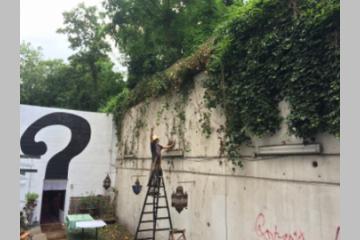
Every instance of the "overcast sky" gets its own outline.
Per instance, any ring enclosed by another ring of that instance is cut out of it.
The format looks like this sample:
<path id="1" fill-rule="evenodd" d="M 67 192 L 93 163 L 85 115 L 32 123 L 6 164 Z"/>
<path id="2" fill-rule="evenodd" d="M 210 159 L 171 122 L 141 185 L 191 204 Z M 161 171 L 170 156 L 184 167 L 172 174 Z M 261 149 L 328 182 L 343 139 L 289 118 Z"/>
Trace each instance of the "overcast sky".
<path id="1" fill-rule="evenodd" d="M 69 44 L 65 35 L 56 33 L 56 30 L 62 26 L 63 22 L 63 18 L 62 14 L 64 11 L 68 11 L 76 7 L 79 3 L 84 2 L 88 6 L 96 5 L 100 9 L 102 9 L 101 2 L 104 0 L 20 0 L 20 41 L 30 42 L 35 47 L 41 46 L 44 59 L 49 59 L 60 58 L 65 60 L 74 52 L 69 48 Z M 121 71 L 125 70 L 125 68 L 120 66 L 117 59 L 118 59 L 120 55 L 114 47 L 110 56 L 114 62 Z"/>

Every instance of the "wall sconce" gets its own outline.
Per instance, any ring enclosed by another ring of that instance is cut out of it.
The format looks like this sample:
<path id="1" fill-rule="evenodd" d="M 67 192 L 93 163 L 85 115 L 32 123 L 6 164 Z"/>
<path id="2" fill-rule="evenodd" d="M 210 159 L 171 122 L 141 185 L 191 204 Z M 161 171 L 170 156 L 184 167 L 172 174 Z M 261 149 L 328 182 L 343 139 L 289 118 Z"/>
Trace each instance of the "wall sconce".
<path id="1" fill-rule="evenodd" d="M 138 178 L 137 178 L 134 185 L 132 185 L 133 192 L 137 195 L 141 192 L 142 186 L 142 184 L 141 186 Z"/>
<path id="2" fill-rule="evenodd" d="M 178 186 L 176 189 L 176 192 L 175 192 L 171 195 L 172 205 L 173 208 L 174 206 L 178 213 L 182 213 L 180 212 L 185 208 L 187 208 L 188 198 L 188 194 L 185 192 L 184 194 L 183 188 L 182 186 Z"/>
<path id="3" fill-rule="evenodd" d="M 133 186 L 132 184 L 132 189 L 135 194 L 137 195 L 141 192 L 142 188 L 142 185 L 140 184 L 139 177 L 145 177 L 145 175 L 134 175 L 130 177 L 137 177 L 135 182 Z"/>
<path id="4" fill-rule="evenodd" d="M 105 190 L 109 189 L 109 188 L 111 185 L 111 180 L 109 176 L 109 174 L 107 174 L 107 175 L 103 182 L 103 186 Z"/>

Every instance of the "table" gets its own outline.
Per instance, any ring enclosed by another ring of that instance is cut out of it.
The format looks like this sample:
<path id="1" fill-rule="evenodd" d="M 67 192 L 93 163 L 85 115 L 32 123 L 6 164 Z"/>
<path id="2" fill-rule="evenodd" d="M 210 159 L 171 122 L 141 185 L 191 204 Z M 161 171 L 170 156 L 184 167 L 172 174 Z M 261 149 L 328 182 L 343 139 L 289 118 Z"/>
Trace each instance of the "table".
<path id="1" fill-rule="evenodd" d="M 70 231 L 76 229 L 76 223 L 79 222 L 87 221 L 91 221 L 95 220 L 90 216 L 92 215 L 86 214 L 74 214 L 72 215 L 67 215 L 66 219 L 65 220 L 65 225 L 66 225 L 68 230 Z"/>
<path id="2" fill-rule="evenodd" d="M 81 228 L 82 230 L 82 236 L 84 233 L 84 229 L 87 228 L 95 228 L 96 232 L 96 240 L 98 239 L 98 228 L 106 226 L 106 223 L 102 220 L 93 220 L 89 221 L 84 221 L 76 222 L 76 225 L 75 223 L 76 228 Z"/>

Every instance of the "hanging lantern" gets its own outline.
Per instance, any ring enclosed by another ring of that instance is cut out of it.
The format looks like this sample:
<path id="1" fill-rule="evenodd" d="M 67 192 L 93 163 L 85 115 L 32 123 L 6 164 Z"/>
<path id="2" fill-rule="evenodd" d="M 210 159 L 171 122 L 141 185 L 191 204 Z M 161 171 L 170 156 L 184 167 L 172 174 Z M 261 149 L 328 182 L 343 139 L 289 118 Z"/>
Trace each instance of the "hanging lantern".
<path id="1" fill-rule="evenodd" d="M 109 176 L 109 174 L 107 174 L 107 175 L 103 182 L 103 186 L 105 190 L 109 189 L 109 188 L 111 185 L 111 180 Z"/>
<path id="2" fill-rule="evenodd" d="M 132 185 L 132 187 L 133 191 L 136 195 L 140 193 L 142 188 L 142 184 L 141 186 L 138 178 L 137 178 L 134 185 Z"/>
<path id="3" fill-rule="evenodd" d="M 187 207 L 188 197 L 187 193 L 185 192 L 184 194 L 183 188 L 182 186 L 178 186 L 176 189 L 176 193 L 175 191 L 171 196 L 172 202 L 172 206 L 173 208 L 174 206 L 178 213 L 181 213 L 182 210 Z"/>

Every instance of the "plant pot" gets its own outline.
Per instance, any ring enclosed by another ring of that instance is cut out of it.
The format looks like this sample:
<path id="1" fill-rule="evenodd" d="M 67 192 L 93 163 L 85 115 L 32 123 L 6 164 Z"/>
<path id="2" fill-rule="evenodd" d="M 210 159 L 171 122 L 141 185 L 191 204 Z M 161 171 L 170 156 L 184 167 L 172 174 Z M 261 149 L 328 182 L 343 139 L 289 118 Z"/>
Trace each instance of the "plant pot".
<path id="1" fill-rule="evenodd" d="M 27 201 L 27 206 L 32 207 L 30 208 L 35 208 L 37 206 L 37 202 L 35 201 L 29 201 L 28 203 Z"/>
<path id="2" fill-rule="evenodd" d="M 97 208 L 89 208 L 88 210 L 90 215 L 94 217 L 97 216 L 97 211 L 98 213 Z"/>
<path id="3" fill-rule="evenodd" d="M 83 214 L 90 214 L 92 216 L 97 216 L 98 212 L 98 209 L 94 207 L 89 207 L 85 208 L 79 208 L 79 212 Z"/>

